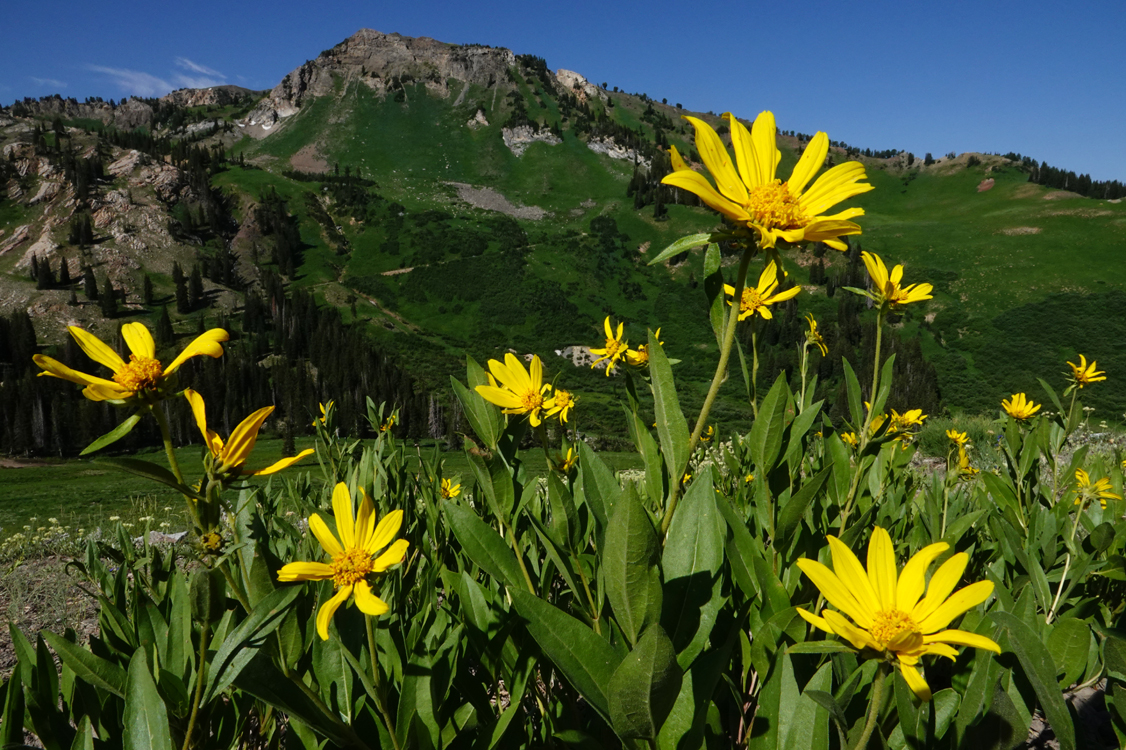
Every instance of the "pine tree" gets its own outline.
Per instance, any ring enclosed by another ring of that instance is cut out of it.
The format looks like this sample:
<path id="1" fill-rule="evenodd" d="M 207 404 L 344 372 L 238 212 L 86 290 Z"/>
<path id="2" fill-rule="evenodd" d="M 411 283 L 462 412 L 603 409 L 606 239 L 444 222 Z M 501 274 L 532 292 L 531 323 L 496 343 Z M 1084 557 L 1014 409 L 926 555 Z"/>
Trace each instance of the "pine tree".
<path id="1" fill-rule="evenodd" d="M 201 270 L 198 264 L 193 267 L 188 286 L 188 303 L 190 309 L 196 309 L 203 300 L 204 291 Z"/>
<path id="2" fill-rule="evenodd" d="M 107 276 L 101 293 L 99 299 L 103 316 L 107 318 L 111 318 L 115 317 L 118 311 L 117 292 L 114 287 L 111 279 Z"/>
<path id="3" fill-rule="evenodd" d="M 150 306 L 153 304 L 154 292 L 151 279 L 148 274 L 145 274 L 143 278 L 143 301 L 146 306 Z"/>
<path id="4" fill-rule="evenodd" d="M 61 258 L 59 278 L 59 286 L 64 287 L 68 287 L 72 282 L 69 269 L 69 261 L 65 258 Z"/>
<path id="5" fill-rule="evenodd" d="M 172 272 L 172 278 L 175 285 L 175 290 L 176 308 L 178 313 L 183 314 L 190 312 L 191 308 L 188 295 L 187 283 L 182 270 L 178 262 L 174 262 Z"/>
<path id="6" fill-rule="evenodd" d="M 173 326 L 166 305 L 162 305 L 161 314 L 156 323 L 155 335 L 156 343 L 162 347 L 170 345 L 173 341 L 175 336 Z"/>
<path id="7" fill-rule="evenodd" d="M 36 276 L 37 290 L 46 290 L 55 287 L 55 279 L 53 271 L 51 267 L 49 258 L 44 258 L 43 261 L 38 263 Z"/>
<path id="8" fill-rule="evenodd" d="M 96 279 L 92 267 L 88 266 L 84 269 L 83 280 L 84 294 L 88 300 L 97 301 L 99 297 L 98 292 Z"/>

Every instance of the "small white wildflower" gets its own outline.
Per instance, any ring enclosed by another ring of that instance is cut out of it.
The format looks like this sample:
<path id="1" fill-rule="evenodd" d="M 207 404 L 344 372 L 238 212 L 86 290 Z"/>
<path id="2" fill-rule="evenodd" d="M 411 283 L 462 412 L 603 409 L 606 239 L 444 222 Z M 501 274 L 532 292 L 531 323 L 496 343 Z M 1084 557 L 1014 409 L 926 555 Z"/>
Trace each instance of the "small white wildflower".
<path id="1" fill-rule="evenodd" d="M 110 516 L 108 520 L 112 522 L 115 522 L 120 520 L 120 516 L 114 515 L 115 516 Z"/>

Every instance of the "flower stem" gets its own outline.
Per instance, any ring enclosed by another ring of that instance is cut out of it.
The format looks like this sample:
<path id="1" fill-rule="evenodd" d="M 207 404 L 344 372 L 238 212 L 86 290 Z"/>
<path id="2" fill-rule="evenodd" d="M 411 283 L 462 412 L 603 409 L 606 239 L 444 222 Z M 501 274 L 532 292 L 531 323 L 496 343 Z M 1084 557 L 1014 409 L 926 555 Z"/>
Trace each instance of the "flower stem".
<path id="1" fill-rule="evenodd" d="M 757 374 L 759 367 L 759 359 L 757 347 L 757 320 L 752 316 L 751 322 L 752 342 L 752 366 L 751 375 L 752 397 L 751 403 L 753 416 L 756 420 L 758 415 L 757 406 Z"/>
<path id="2" fill-rule="evenodd" d="M 369 649 L 372 673 L 372 678 L 374 685 L 377 703 L 377 708 L 382 716 L 395 749 L 400 750 L 400 746 L 397 736 L 394 722 L 386 705 L 386 698 L 381 679 L 371 615 L 365 615 L 366 631 Z"/>
<path id="3" fill-rule="evenodd" d="M 719 389 L 725 379 L 736 326 L 741 306 L 736 302 L 742 299 L 742 292 L 745 286 L 749 263 L 754 251 L 754 246 L 748 246 L 744 251 L 740 264 L 736 281 L 731 309 L 725 329 L 720 351 L 720 359 L 713 379 L 689 441 L 688 455 L 691 456 L 696 448 Z M 661 526 L 661 539 L 665 538 L 677 506 L 681 484 L 680 477 L 670 477 L 670 491 L 669 502 Z"/>
<path id="4" fill-rule="evenodd" d="M 1051 624 L 1056 612 L 1070 566 L 1071 554 L 1069 550 L 1065 558 L 1065 563 L 1057 590 L 1050 609 L 1046 617 L 1046 624 Z M 1077 532 L 1079 521 L 1085 506 L 1081 505 L 1075 516 L 1070 535 L 1069 541 L 1073 543 Z"/>
<path id="5" fill-rule="evenodd" d="M 855 503 L 863 461 L 863 454 L 868 443 L 879 384 L 880 363 L 882 342 L 882 327 L 885 316 L 885 309 L 881 307 L 878 314 L 873 376 L 870 397 L 870 408 L 868 409 L 858 436 L 857 459 L 857 467 L 853 475 L 848 494 L 842 514 L 838 534 L 843 535 L 846 529 L 847 521 Z"/>
<path id="6" fill-rule="evenodd" d="M 169 426 L 165 415 L 161 406 L 159 404 L 152 406 L 152 411 L 158 423 L 162 436 L 164 448 L 172 471 L 177 480 L 180 484 L 184 484 L 184 479 L 173 449 Z"/>
<path id="7" fill-rule="evenodd" d="M 870 704 L 867 719 L 861 735 L 852 750 L 864 750 L 874 730 L 883 701 L 888 667 L 887 663 L 882 663 L 878 669 L 873 685 Z"/>
<path id="8" fill-rule="evenodd" d="M 207 661 L 207 647 L 210 634 L 210 622 L 204 622 L 201 628 L 199 658 L 197 682 L 193 697 L 189 720 L 184 737 L 183 750 L 188 750 L 192 745 L 191 739 L 197 720 L 205 678 L 205 672 Z"/>

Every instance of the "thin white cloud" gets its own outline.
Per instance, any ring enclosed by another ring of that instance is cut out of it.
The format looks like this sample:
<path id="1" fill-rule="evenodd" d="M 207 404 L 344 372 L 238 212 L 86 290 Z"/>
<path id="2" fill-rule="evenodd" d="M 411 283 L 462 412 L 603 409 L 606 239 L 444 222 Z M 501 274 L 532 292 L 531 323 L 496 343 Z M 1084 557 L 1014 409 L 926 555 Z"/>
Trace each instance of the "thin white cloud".
<path id="1" fill-rule="evenodd" d="M 213 78 L 226 79 L 225 75 L 218 71 L 195 62 L 185 57 L 177 57 L 174 62 L 177 67 L 207 76 Z"/>
<path id="2" fill-rule="evenodd" d="M 207 88 L 220 85 L 224 85 L 226 82 L 225 78 L 217 79 L 206 77 L 193 77 L 180 74 L 174 74 L 173 79 L 178 88 L 189 88 L 196 89 Z"/>
<path id="3" fill-rule="evenodd" d="M 88 65 L 89 70 L 111 77 L 119 88 L 130 94 L 141 96 L 160 96 L 169 92 L 174 87 L 165 80 L 145 72 L 132 70 L 93 65 Z"/>
<path id="4" fill-rule="evenodd" d="M 42 78 L 30 76 L 30 80 L 36 84 L 42 86 L 50 86 L 58 88 L 66 88 L 68 83 L 59 80 L 48 78 Z"/>

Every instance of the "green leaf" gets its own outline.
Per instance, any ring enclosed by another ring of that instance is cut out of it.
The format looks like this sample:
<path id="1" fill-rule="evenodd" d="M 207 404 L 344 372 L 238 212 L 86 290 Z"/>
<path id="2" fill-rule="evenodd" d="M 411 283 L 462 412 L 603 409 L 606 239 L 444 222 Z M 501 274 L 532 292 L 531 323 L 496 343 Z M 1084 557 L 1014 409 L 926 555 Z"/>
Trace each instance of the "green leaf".
<path id="1" fill-rule="evenodd" d="M 462 406 L 462 410 L 478 438 L 491 450 L 495 450 L 498 441 L 503 427 L 497 425 L 503 418 L 498 408 L 488 402 L 477 393 L 468 388 L 455 378 L 451 376 L 451 387 Z"/>
<path id="2" fill-rule="evenodd" d="M 677 508 L 668 532 L 662 562 L 665 580 L 665 599 L 661 620 L 677 651 L 680 668 L 687 670 L 706 645 L 723 602 L 720 571 L 724 561 L 725 524 L 717 506 L 717 498 L 710 471 L 703 471 L 691 485 Z"/>
<path id="3" fill-rule="evenodd" d="M 291 679 L 282 674 L 265 654 L 256 650 L 255 655 L 240 673 L 234 683 L 235 687 L 263 701 L 316 730 L 338 744 L 344 746 L 357 746 L 355 735 L 334 716 L 323 713 L 301 689 Z"/>
<path id="4" fill-rule="evenodd" d="M 621 487 L 613 473 L 605 463 L 589 446 L 585 441 L 579 441 L 579 463 L 583 484 L 583 489 L 586 501 L 594 514 L 602 534 L 606 531 L 615 506 L 622 494 Z"/>
<path id="5" fill-rule="evenodd" d="M 670 363 L 662 347 L 650 330 L 648 348 L 650 361 L 649 368 L 654 396 L 654 405 L 658 435 L 671 482 L 679 482 L 685 471 L 689 457 L 689 429 L 679 402 Z"/>
<path id="6" fill-rule="evenodd" d="M 195 490 L 185 485 L 181 484 L 171 472 L 156 464 L 138 459 L 126 458 L 102 458 L 97 462 L 111 465 L 130 473 L 166 485 L 187 496 L 203 501 L 204 497 Z"/>
<path id="7" fill-rule="evenodd" d="M 118 665 L 97 656 L 90 651 L 54 633 L 44 630 L 42 635 L 64 664 L 75 672 L 76 676 L 93 686 L 100 691 L 105 691 L 122 698 L 126 698 L 127 680 L 127 672 Z"/>
<path id="8" fill-rule="evenodd" d="M 569 490 L 555 472 L 550 472 L 548 479 L 548 499 L 551 511 L 551 527 L 557 544 L 565 549 L 570 549 L 573 545 L 572 536 L 577 530 L 578 520 L 573 498 Z"/>
<path id="9" fill-rule="evenodd" d="M 457 540 L 472 562 L 511 590 L 524 588 L 524 578 L 514 553 L 496 530 L 486 524 L 471 510 L 448 500 L 443 505 L 443 510 Z"/>
<path id="10" fill-rule="evenodd" d="M 791 654 L 815 654 L 856 652 L 856 649 L 847 644 L 840 641 L 830 640 L 823 640 L 819 641 L 808 641 L 795 644 L 786 649 L 786 653 Z"/>
<path id="11" fill-rule="evenodd" d="M 25 707 L 24 690 L 20 675 L 20 669 L 14 670 L 6 684 L 3 712 L 0 716 L 0 748 L 22 744 L 23 738 Z"/>
<path id="12" fill-rule="evenodd" d="M 655 620 L 660 614 L 662 597 L 659 542 L 651 520 L 631 484 L 617 505 L 606 533 L 601 557 L 607 595 L 613 608 L 615 618 L 630 644 L 634 644 L 644 627 Z"/>
<path id="13" fill-rule="evenodd" d="M 748 598 L 753 598 L 760 593 L 759 583 L 754 571 L 754 560 L 756 556 L 755 541 L 743 521 L 732 506 L 730 499 L 720 496 L 716 501 L 717 508 L 726 521 L 727 527 L 733 534 L 725 543 L 725 552 L 730 563 L 735 582 Z"/>
<path id="14" fill-rule="evenodd" d="M 405 668 L 402 682 L 396 721 L 396 728 L 400 747 L 407 747 L 412 725 L 420 726 L 425 733 L 431 747 L 436 748 L 440 747 L 440 731 L 434 713 L 434 702 L 431 693 L 431 670 L 429 665 L 412 660 Z"/>
<path id="15" fill-rule="evenodd" d="M 647 628 L 635 647 L 616 669 L 609 685 L 609 703 L 612 726 L 622 739 L 647 739 L 656 737 L 673 706 L 680 691 L 683 677 L 672 642 L 658 623 Z"/>
<path id="16" fill-rule="evenodd" d="M 646 492 L 652 504 L 661 505 L 665 496 L 665 476 L 662 456 L 656 441 L 651 434 L 648 427 L 637 413 L 625 409 L 627 422 L 631 437 L 636 446 L 644 464 Z"/>
<path id="17" fill-rule="evenodd" d="M 86 455 L 101 449 L 115 442 L 131 432 L 144 414 L 148 412 L 150 407 L 145 406 L 141 409 L 127 418 L 114 429 L 98 438 L 81 451 L 80 455 Z"/>
<path id="18" fill-rule="evenodd" d="M 784 505 L 778 515 L 775 546 L 781 547 L 788 543 L 809 506 L 821 491 L 833 470 L 833 465 L 829 464 L 803 485 Z"/>
<path id="19" fill-rule="evenodd" d="M 828 750 L 829 740 L 828 728 L 829 710 L 807 693 L 811 692 L 825 695 L 831 689 L 832 677 L 832 663 L 823 664 L 807 683 L 795 710 L 790 730 L 786 738 L 786 750 Z"/>
<path id="20" fill-rule="evenodd" d="M 785 429 L 785 415 L 789 392 L 785 373 L 780 373 L 759 408 L 758 415 L 753 424 L 748 439 L 752 460 L 764 477 L 773 469 L 779 454 Z"/>
<path id="21" fill-rule="evenodd" d="M 721 270 L 721 255 L 718 244 L 710 243 L 707 247 L 703 261 L 703 287 L 709 306 L 709 316 L 717 342 L 721 344 L 725 326 L 723 286 L 724 282 Z"/>
<path id="22" fill-rule="evenodd" d="M 648 265 L 654 265 L 669 258 L 692 249 L 709 243 L 711 239 L 711 233 L 699 233 L 684 237 L 675 241 L 659 253 L 656 257 L 649 261 Z"/>
<path id="23" fill-rule="evenodd" d="M 1090 545 L 1095 555 L 1100 554 L 1110 548 L 1113 544 L 1116 536 L 1114 528 L 1110 523 L 1104 522 L 1095 527 L 1088 538 Z"/>
<path id="24" fill-rule="evenodd" d="M 555 665 L 570 683 L 605 719 L 609 720 L 609 700 L 606 691 L 614 672 L 621 660 L 611 645 L 583 623 L 554 606 L 518 588 L 511 588 L 509 592 L 515 609 L 527 622 L 527 629 L 545 654 Z"/>
<path id="25" fill-rule="evenodd" d="M 990 616 L 1007 634 L 1008 647 L 1016 656 L 1043 710 L 1059 741 L 1061 750 L 1072 750 L 1076 747 L 1074 727 L 1067 706 L 1058 687 L 1055 667 L 1051 654 L 1034 632 L 1019 618 L 1006 612 L 993 612 Z"/>
<path id="26" fill-rule="evenodd" d="M 874 414 L 882 414 L 891 391 L 893 367 L 896 356 L 894 353 L 888 357 L 881 369 L 879 387 L 879 391 L 872 403 L 872 410 Z"/>
<path id="27" fill-rule="evenodd" d="M 1060 400 L 1054 389 L 1042 378 L 1036 378 L 1049 397 L 1055 407 L 1058 414 L 1062 415 L 1065 413 Z"/>
<path id="28" fill-rule="evenodd" d="M 1047 642 L 1047 646 L 1057 669 L 1057 674 L 1061 675 L 1059 682 L 1061 688 L 1065 689 L 1075 683 L 1082 674 L 1086 666 L 1088 650 L 1090 646 L 1091 632 L 1089 627 L 1084 621 L 1070 617 L 1065 617 L 1056 622 Z"/>
<path id="29" fill-rule="evenodd" d="M 125 750 L 173 750 L 166 708 L 158 693 L 157 687 L 149 671 L 143 648 L 139 648 L 130 658 L 123 719 L 123 737 Z"/>
<path id="30" fill-rule="evenodd" d="M 842 362 L 845 378 L 848 401 L 852 424 L 857 431 L 862 429 L 865 419 L 865 412 L 863 408 L 863 400 L 861 387 L 854 371 L 846 358 L 842 358 Z"/>
<path id="31" fill-rule="evenodd" d="M 228 634 L 211 662 L 203 703 L 208 703 L 233 682 L 257 652 L 262 640 L 280 626 L 289 608 L 303 592 L 303 585 L 290 585 L 278 589 L 263 598 L 247 618 Z"/>

